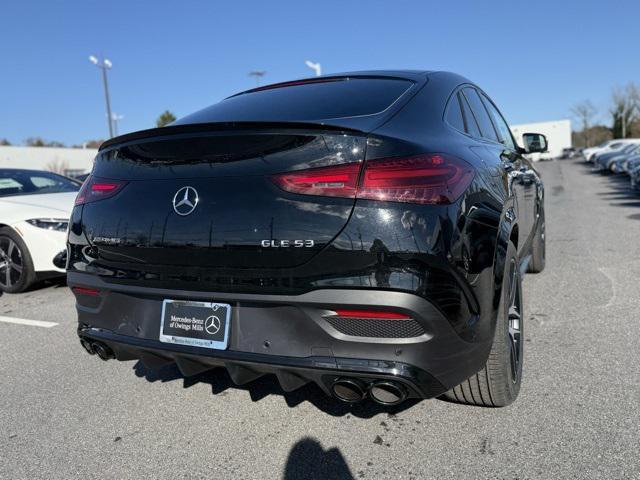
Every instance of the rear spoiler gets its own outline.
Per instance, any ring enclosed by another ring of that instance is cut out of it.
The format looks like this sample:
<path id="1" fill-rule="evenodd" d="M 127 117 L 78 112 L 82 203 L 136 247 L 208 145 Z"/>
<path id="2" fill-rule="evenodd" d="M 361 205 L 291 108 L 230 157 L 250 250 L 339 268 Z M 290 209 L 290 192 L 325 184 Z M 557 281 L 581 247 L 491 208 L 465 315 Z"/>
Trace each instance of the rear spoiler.
<path id="1" fill-rule="evenodd" d="M 293 130 L 347 132 L 361 134 L 365 134 L 366 132 L 351 127 L 347 127 L 334 124 L 295 122 L 226 122 L 224 123 L 207 123 L 176 125 L 170 125 L 162 127 L 143 130 L 122 135 L 110 139 L 101 144 L 98 151 L 102 152 L 117 146 L 120 147 L 130 143 L 162 137 L 199 133 L 233 131 L 250 130 L 259 130 L 280 129 Z"/>

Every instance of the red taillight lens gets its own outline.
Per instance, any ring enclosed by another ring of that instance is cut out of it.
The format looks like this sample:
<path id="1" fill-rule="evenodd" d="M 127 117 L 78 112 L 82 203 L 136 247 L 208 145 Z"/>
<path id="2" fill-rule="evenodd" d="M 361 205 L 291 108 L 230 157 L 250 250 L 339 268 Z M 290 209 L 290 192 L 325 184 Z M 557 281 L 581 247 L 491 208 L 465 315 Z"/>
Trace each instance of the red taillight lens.
<path id="1" fill-rule="evenodd" d="M 468 187 L 474 176 L 474 169 L 464 161 L 441 154 L 427 154 L 409 157 L 368 160 L 358 190 L 357 197 L 366 199 L 424 204 L 448 204 L 454 202 Z"/>
<path id="2" fill-rule="evenodd" d="M 89 176 L 83 184 L 75 200 L 75 205 L 80 205 L 101 200 L 112 197 L 120 191 L 125 186 L 127 182 L 107 179 L 102 179 L 97 177 Z"/>
<path id="3" fill-rule="evenodd" d="M 101 292 L 97 289 L 86 287 L 73 287 L 72 290 L 75 294 L 87 295 L 92 296 L 99 296 Z"/>
<path id="4" fill-rule="evenodd" d="M 274 175 L 272 178 L 277 185 L 284 190 L 294 193 L 311 195 L 330 196 L 351 198 L 355 198 L 356 191 L 359 173 L 362 163 L 358 162 L 333 166 L 316 168 L 290 172 Z"/>
<path id="5" fill-rule="evenodd" d="M 462 160 L 443 154 L 426 154 L 415 156 L 369 160 L 365 163 L 362 175 L 358 183 L 362 163 L 353 163 L 278 174 L 273 177 L 276 184 L 285 191 L 302 194 L 341 197 L 424 204 L 451 204 L 468 188 L 475 174 L 473 167 Z"/>
<path id="6" fill-rule="evenodd" d="M 401 313 L 384 311 L 362 310 L 339 309 L 335 311 L 336 316 L 347 318 L 372 319 L 391 320 L 407 320 L 412 318 L 411 316 Z"/>

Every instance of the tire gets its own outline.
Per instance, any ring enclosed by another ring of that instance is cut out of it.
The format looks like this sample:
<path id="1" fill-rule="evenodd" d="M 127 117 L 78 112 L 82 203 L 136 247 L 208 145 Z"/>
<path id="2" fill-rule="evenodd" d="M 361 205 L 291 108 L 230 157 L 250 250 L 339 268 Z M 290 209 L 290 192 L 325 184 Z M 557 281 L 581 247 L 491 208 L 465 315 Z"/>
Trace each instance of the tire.
<path id="1" fill-rule="evenodd" d="M 510 241 L 507 252 L 500 305 L 498 312 L 493 344 L 485 366 L 477 373 L 444 394 L 445 398 L 458 403 L 490 407 L 501 407 L 509 405 L 517 398 L 520 388 L 522 377 L 523 343 L 523 330 L 522 277 L 519 270 L 519 264 L 515 247 Z"/>
<path id="2" fill-rule="evenodd" d="M 531 248 L 531 259 L 526 272 L 533 273 L 539 273 L 544 270 L 546 262 L 546 232 L 544 208 L 542 208 L 537 222 L 536 229 Z"/>
<path id="3" fill-rule="evenodd" d="M 25 243 L 20 236 L 12 229 L 8 227 L 0 228 L 0 290 L 7 293 L 18 293 L 24 291 L 35 281 L 36 277 L 33 262 Z"/>

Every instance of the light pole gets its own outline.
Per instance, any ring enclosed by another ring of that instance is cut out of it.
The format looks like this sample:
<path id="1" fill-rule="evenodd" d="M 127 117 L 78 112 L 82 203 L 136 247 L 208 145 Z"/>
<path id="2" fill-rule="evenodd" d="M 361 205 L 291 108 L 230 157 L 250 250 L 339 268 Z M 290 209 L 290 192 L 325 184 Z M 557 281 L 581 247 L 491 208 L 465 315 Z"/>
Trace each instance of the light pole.
<path id="1" fill-rule="evenodd" d="M 116 114 L 118 113 L 114 112 L 112 114 L 112 122 L 115 136 L 118 136 L 119 132 L 118 131 L 118 122 L 124 118 L 124 115 Z"/>
<path id="2" fill-rule="evenodd" d="M 306 66 L 310 68 L 315 71 L 316 75 L 317 76 L 321 76 L 321 64 L 319 63 L 315 63 L 309 60 L 305 61 Z"/>
<path id="3" fill-rule="evenodd" d="M 248 73 L 249 76 L 251 76 L 255 77 L 256 81 L 256 86 L 260 86 L 260 80 L 266 73 L 266 71 L 256 70 Z"/>
<path id="4" fill-rule="evenodd" d="M 112 64 L 110 60 L 103 58 L 100 62 L 96 56 L 89 56 L 89 61 L 96 66 L 101 69 L 104 89 L 105 95 L 105 99 L 107 112 L 107 116 L 109 131 L 109 138 L 113 138 L 113 128 L 112 121 L 113 119 L 111 111 L 109 94 L 107 76 L 107 70 L 111 68 Z"/>

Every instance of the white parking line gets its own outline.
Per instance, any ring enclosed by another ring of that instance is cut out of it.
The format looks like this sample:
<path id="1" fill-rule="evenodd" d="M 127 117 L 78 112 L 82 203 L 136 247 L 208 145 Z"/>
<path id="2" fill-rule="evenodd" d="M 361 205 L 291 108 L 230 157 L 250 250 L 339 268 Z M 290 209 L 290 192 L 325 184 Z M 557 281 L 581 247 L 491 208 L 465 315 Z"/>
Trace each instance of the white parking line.
<path id="1" fill-rule="evenodd" d="M 23 319 L 11 317 L 0 316 L 0 322 L 17 324 L 24 325 L 41 327 L 46 328 L 50 328 L 58 325 L 58 323 L 53 322 Z"/>

